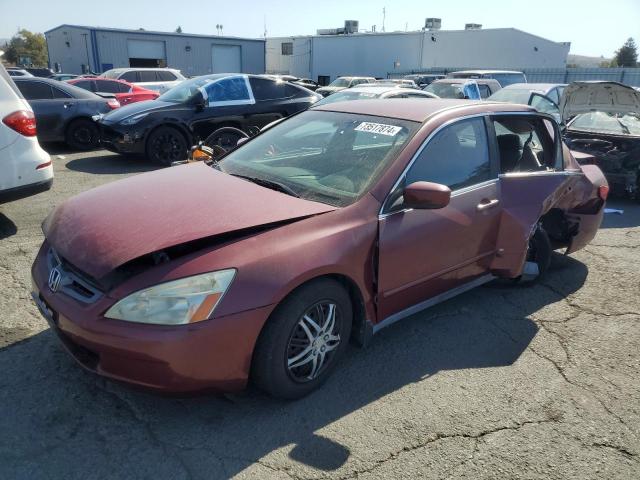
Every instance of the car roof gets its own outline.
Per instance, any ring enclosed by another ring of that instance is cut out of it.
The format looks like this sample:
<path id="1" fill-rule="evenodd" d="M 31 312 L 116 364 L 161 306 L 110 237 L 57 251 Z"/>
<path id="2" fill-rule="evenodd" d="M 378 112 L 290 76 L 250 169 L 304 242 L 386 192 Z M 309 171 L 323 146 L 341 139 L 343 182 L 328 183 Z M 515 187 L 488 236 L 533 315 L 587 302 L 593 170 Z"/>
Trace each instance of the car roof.
<path id="1" fill-rule="evenodd" d="M 432 99 L 428 102 L 418 98 L 409 98 L 407 99 L 364 100 L 337 102 L 314 107 L 313 111 L 330 111 L 392 118 L 423 123 L 430 117 L 440 112 L 447 111 L 459 111 L 461 117 L 466 112 L 477 112 L 480 108 L 483 113 L 503 112 L 537 112 L 534 108 L 525 105 L 521 105 L 487 101 L 481 102 L 470 100 L 446 99 Z"/>
<path id="2" fill-rule="evenodd" d="M 15 83 L 25 82 L 39 82 L 49 84 L 49 85 L 64 91 L 69 94 L 74 98 L 79 99 L 99 99 L 100 97 L 91 92 L 75 86 L 68 82 L 63 82 L 53 79 L 41 77 L 37 77 L 12 77 Z"/>
<path id="3" fill-rule="evenodd" d="M 558 87 L 565 86 L 568 84 L 550 83 L 514 83 L 502 88 L 510 90 L 516 89 L 542 91 L 546 92 L 552 89 Z"/>
<path id="4" fill-rule="evenodd" d="M 450 72 L 450 74 L 483 74 L 500 73 L 519 74 L 523 74 L 523 72 L 522 71 L 510 70 L 485 70 L 482 69 L 478 70 L 465 70 Z"/>
<path id="5" fill-rule="evenodd" d="M 385 93 L 389 91 L 394 91 L 403 92 L 411 89 L 404 88 L 397 84 L 389 85 L 391 84 L 370 84 L 365 86 L 358 86 L 347 89 L 341 92 L 336 92 L 336 95 L 342 93 L 354 92 L 371 93 L 381 94 Z M 413 89 L 417 91 L 419 90 Z"/>
<path id="6" fill-rule="evenodd" d="M 174 71 L 179 72 L 179 70 L 177 69 L 166 67 L 122 67 L 110 69 L 104 72 L 111 71 L 119 73 L 129 71 L 139 71 L 137 70 L 146 71 Z"/>

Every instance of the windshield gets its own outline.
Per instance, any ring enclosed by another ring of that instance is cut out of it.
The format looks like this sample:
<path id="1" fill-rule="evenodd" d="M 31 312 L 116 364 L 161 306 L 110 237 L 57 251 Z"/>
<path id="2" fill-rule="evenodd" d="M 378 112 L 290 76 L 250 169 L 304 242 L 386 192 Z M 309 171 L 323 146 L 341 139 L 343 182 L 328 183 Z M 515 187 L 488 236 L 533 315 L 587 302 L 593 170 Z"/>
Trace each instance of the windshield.
<path id="1" fill-rule="evenodd" d="M 355 92 L 351 90 L 345 91 L 338 92 L 334 94 L 324 98 L 314 104 L 314 106 L 324 105 L 333 103 L 341 101 L 345 101 L 367 99 L 372 99 L 377 98 L 381 95 L 379 93 L 367 92 Z"/>
<path id="2" fill-rule="evenodd" d="M 331 83 L 330 82 L 329 87 L 348 87 L 350 82 L 349 80 L 342 78 L 338 78 Z"/>
<path id="3" fill-rule="evenodd" d="M 281 184 L 302 198 L 338 206 L 349 205 L 366 193 L 403 148 L 407 141 L 420 127 L 419 123 L 395 119 L 336 112 L 306 111 L 274 126 L 227 155 L 220 163 L 221 170 L 230 174 L 260 179 Z"/>
<path id="4" fill-rule="evenodd" d="M 487 99 L 494 101 L 514 103 L 523 104 L 527 104 L 529 100 L 531 95 L 531 91 L 524 89 L 505 89 L 503 88 L 492 95 Z"/>
<path id="5" fill-rule="evenodd" d="M 438 82 L 436 83 L 432 83 L 423 89 L 426 91 L 435 94 L 442 98 L 448 98 L 463 99 L 465 95 L 463 90 L 464 84 L 460 83 L 452 83 Z"/>
<path id="6" fill-rule="evenodd" d="M 158 100 L 174 103 L 183 103 L 189 100 L 197 93 L 199 88 L 211 82 L 217 78 L 208 77 L 198 77 L 190 80 L 184 81 L 167 91 L 158 98 Z"/>
<path id="7" fill-rule="evenodd" d="M 572 130 L 591 132 L 605 133 L 619 135 L 640 136 L 640 115 L 631 113 L 627 113 L 623 114 L 619 113 L 591 112 L 577 115 L 568 128 Z"/>

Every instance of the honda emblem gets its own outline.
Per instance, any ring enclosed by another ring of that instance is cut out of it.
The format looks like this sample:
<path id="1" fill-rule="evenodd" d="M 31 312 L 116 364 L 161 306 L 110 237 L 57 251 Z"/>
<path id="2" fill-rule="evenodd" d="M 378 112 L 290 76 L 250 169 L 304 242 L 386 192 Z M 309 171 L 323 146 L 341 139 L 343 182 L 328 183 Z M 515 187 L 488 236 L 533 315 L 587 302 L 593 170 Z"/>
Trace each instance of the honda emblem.
<path id="1" fill-rule="evenodd" d="M 62 278 L 62 274 L 58 267 L 54 267 L 50 272 L 48 280 L 48 286 L 52 293 L 56 293 L 60 286 Z"/>

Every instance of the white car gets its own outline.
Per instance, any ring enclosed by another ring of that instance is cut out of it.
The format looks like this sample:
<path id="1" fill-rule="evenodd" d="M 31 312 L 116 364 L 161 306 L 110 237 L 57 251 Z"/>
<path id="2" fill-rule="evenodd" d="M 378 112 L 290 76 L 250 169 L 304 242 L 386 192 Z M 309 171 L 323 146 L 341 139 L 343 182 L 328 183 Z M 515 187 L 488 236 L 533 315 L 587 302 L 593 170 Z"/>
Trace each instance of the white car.
<path id="1" fill-rule="evenodd" d="M 101 77 L 126 81 L 133 84 L 136 84 L 144 88 L 157 91 L 161 94 L 177 85 L 186 79 L 179 70 L 167 68 L 116 68 L 104 72 Z"/>
<path id="2" fill-rule="evenodd" d="M 47 190 L 51 187 L 53 180 L 53 169 L 50 155 L 42 149 L 36 136 L 36 120 L 32 109 L 9 76 L 5 68 L 0 63 L 0 203 L 18 199 Z"/>

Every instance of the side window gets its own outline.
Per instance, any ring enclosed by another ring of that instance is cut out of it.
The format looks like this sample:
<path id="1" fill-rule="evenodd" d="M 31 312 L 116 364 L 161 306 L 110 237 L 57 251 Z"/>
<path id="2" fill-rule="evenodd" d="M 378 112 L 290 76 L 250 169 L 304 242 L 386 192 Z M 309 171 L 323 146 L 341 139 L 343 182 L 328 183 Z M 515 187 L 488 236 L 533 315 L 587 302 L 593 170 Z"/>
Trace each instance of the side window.
<path id="1" fill-rule="evenodd" d="M 155 82 L 158 80 L 156 75 L 156 71 L 152 71 L 140 70 L 139 73 L 140 82 Z"/>
<path id="2" fill-rule="evenodd" d="M 52 99 L 53 97 L 52 91 L 50 86 L 46 83 L 37 81 L 24 81 L 20 82 L 16 82 L 19 89 L 23 95 L 27 100 L 31 100 Z"/>
<path id="3" fill-rule="evenodd" d="M 88 80 L 82 80 L 84 81 L 79 81 L 74 83 L 73 85 L 80 88 L 90 91 L 93 91 L 92 86 L 92 82 Z"/>
<path id="4" fill-rule="evenodd" d="M 481 98 L 484 99 L 488 98 L 491 94 L 491 92 L 487 84 L 478 84 L 479 89 Z"/>
<path id="5" fill-rule="evenodd" d="M 246 77 L 232 77 L 209 83 L 203 87 L 206 93 L 208 99 L 209 105 L 213 106 L 217 105 L 222 106 L 226 105 L 249 104 L 256 103 Z"/>
<path id="6" fill-rule="evenodd" d="M 555 115 L 559 115 L 559 110 L 557 106 L 548 98 L 544 96 L 537 93 L 532 93 L 529 104 L 540 112 Z"/>
<path id="7" fill-rule="evenodd" d="M 406 184 L 421 181 L 427 181 L 446 185 L 452 190 L 457 190 L 492 179 L 490 160 L 486 130 L 483 118 L 474 118 L 460 121 L 446 127 L 435 135 L 424 148 L 407 174 L 406 179 Z"/>
<path id="8" fill-rule="evenodd" d="M 547 95 L 552 101 L 556 103 L 556 105 L 559 105 L 559 97 L 558 90 L 559 89 L 555 88 L 550 91 L 549 91 Z"/>
<path id="9" fill-rule="evenodd" d="M 131 91 L 132 87 L 124 83 L 118 82 L 113 82 L 116 83 L 117 92 L 115 93 L 128 93 Z"/>
<path id="10" fill-rule="evenodd" d="M 541 119 L 535 117 L 516 116 L 512 117 L 504 117 L 495 118 L 493 122 L 495 130 L 500 162 L 500 173 L 537 172 L 554 171 L 556 154 L 554 147 L 554 141 L 551 132 L 555 132 L 552 125 L 545 125 Z"/>
<path id="11" fill-rule="evenodd" d="M 256 101 L 264 101 L 284 98 L 287 97 L 292 96 L 288 91 L 287 87 L 289 86 L 288 82 L 281 82 L 260 78 L 252 78 L 249 80 Z"/>
<path id="12" fill-rule="evenodd" d="M 120 76 L 119 79 L 122 80 L 129 82 L 136 82 L 141 81 L 138 78 L 137 71 L 127 71 Z"/>
<path id="13" fill-rule="evenodd" d="M 174 81 L 178 79 L 176 77 L 172 72 L 168 71 L 159 71 L 157 72 L 156 72 L 158 80 L 163 81 Z"/>
<path id="14" fill-rule="evenodd" d="M 96 91 L 100 92 L 109 93 L 120 93 L 119 83 L 110 81 L 102 80 L 96 80 Z"/>
<path id="15" fill-rule="evenodd" d="M 53 98 L 57 99 L 66 98 L 72 98 L 72 96 L 66 92 L 57 88 L 53 87 L 51 87 Z"/>

